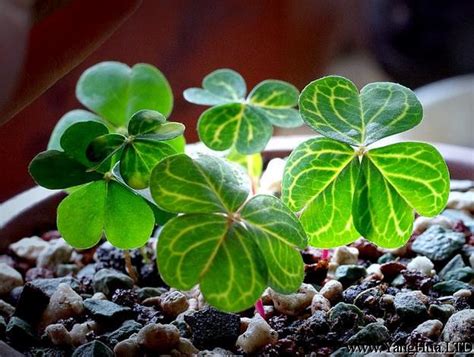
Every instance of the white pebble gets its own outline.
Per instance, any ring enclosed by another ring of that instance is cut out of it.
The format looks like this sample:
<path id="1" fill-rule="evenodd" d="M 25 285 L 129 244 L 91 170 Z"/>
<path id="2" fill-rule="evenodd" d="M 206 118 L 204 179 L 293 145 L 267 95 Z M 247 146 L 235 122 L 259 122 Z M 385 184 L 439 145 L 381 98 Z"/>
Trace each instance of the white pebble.
<path id="1" fill-rule="evenodd" d="M 253 353 L 259 350 L 264 346 L 268 344 L 273 344 L 277 342 L 278 338 L 278 333 L 270 327 L 268 323 L 257 313 L 251 320 L 246 331 L 238 337 L 236 345 L 242 348 L 245 353 Z"/>
<path id="2" fill-rule="evenodd" d="M 275 307 L 278 311 L 287 315 L 294 316 L 298 315 L 300 313 L 310 305 L 313 297 L 317 292 L 312 285 L 303 283 L 300 288 L 296 293 L 286 295 L 278 293 L 272 290 L 270 294 L 272 298 Z"/>
<path id="3" fill-rule="evenodd" d="M 10 245 L 9 248 L 15 255 L 19 257 L 27 260 L 31 262 L 36 262 L 41 252 L 47 248 L 49 244 L 38 236 L 31 237 L 27 237 L 20 240 Z"/>
<path id="4" fill-rule="evenodd" d="M 430 259 L 424 256 L 417 256 L 410 261 L 407 266 L 407 269 L 411 271 L 417 271 L 422 273 L 428 276 L 433 276 L 435 273 L 434 269 L 433 271 L 434 265 Z"/>
<path id="5" fill-rule="evenodd" d="M 470 290 L 468 289 L 461 289 L 457 291 L 453 294 L 453 296 L 458 298 L 462 297 L 469 298 L 471 295 L 472 294 Z"/>
<path id="6" fill-rule="evenodd" d="M 341 247 L 336 248 L 333 255 L 331 259 L 331 261 L 339 265 L 348 265 L 357 264 L 358 257 L 359 253 L 358 249 L 354 247 L 341 246 Z"/>
<path id="7" fill-rule="evenodd" d="M 446 207 L 459 210 L 465 210 L 474 213 L 474 191 L 461 192 L 453 191 L 449 194 L 448 202 Z"/>
<path id="8" fill-rule="evenodd" d="M 45 330 L 45 332 L 53 345 L 71 345 L 72 341 L 71 337 L 69 333 L 63 324 L 52 324 L 48 326 L 47 326 Z"/>
<path id="9" fill-rule="evenodd" d="M 416 218 L 414 222 L 413 231 L 418 234 L 420 234 L 424 232 L 428 228 L 434 225 L 439 225 L 447 229 L 451 229 L 453 225 L 453 222 L 448 218 L 444 216 L 440 215 L 439 216 L 433 217 L 428 217 L 420 216 Z"/>
<path id="10" fill-rule="evenodd" d="M 87 338 L 87 334 L 97 329 L 97 324 L 93 321 L 86 321 L 86 322 L 79 324 L 74 324 L 70 332 L 70 335 L 72 340 L 72 344 L 75 346 L 79 346 L 88 342 Z"/>
<path id="11" fill-rule="evenodd" d="M 313 297 L 311 304 L 311 311 L 314 315 L 314 312 L 319 311 L 324 311 L 326 312 L 330 310 L 331 306 L 330 301 L 320 294 L 315 294 Z"/>
<path id="12" fill-rule="evenodd" d="M 425 321 L 416 327 L 413 331 L 414 332 L 419 333 L 424 336 L 430 338 L 437 338 L 441 333 L 443 328 L 443 324 L 441 321 L 434 319 L 436 320 L 429 320 Z"/>
<path id="13" fill-rule="evenodd" d="M 21 274 L 13 268 L 5 263 L 0 263 L 0 295 L 6 295 L 10 293 L 10 291 L 16 287 L 23 285 L 23 279 Z"/>
<path id="14" fill-rule="evenodd" d="M 73 248 L 61 238 L 53 240 L 49 243 L 47 249 L 43 250 L 38 257 L 37 262 L 38 267 L 47 267 L 54 268 L 60 264 L 69 262 L 73 251 Z"/>
<path id="15" fill-rule="evenodd" d="M 285 165 L 286 161 L 280 158 L 277 158 L 270 160 L 265 171 L 263 173 L 261 177 L 258 192 L 260 194 L 273 194 L 281 192 L 281 187 L 284 170 Z"/>
<path id="16" fill-rule="evenodd" d="M 336 302 L 338 300 L 342 297 L 343 287 L 341 283 L 339 281 L 335 280 L 330 280 L 323 286 L 319 293 L 327 299 L 332 303 Z"/>
<path id="17" fill-rule="evenodd" d="M 96 292 L 91 298 L 91 299 L 98 300 L 107 300 L 107 298 L 105 294 L 101 292 Z"/>

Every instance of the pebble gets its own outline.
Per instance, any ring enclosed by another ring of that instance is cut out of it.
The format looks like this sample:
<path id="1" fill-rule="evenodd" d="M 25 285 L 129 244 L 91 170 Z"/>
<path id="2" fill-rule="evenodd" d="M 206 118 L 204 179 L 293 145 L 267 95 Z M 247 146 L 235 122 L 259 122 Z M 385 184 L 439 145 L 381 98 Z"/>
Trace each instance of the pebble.
<path id="1" fill-rule="evenodd" d="M 319 292 L 319 294 L 323 296 L 327 299 L 332 303 L 336 302 L 342 298 L 343 287 L 341 283 L 339 281 L 335 280 L 330 280 L 323 286 Z"/>
<path id="2" fill-rule="evenodd" d="M 92 295 L 91 299 L 98 300 L 108 300 L 104 293 L 100 292 L 97 292 Z"/>
<path id="3" fill-rule="evenodd" d="M 433 225 L 422 234 L 417 237 L 413 243 L 411 249 L 418 254 L 424 255 L 435 262 L 447 260 L 462 248 L 465 242 L 465 238 L 464 234 L 452 231 L 453 230 L 446 229 L 438 225 Z"/>
<path id="4" fill-rule="evenodd" d="M 185 295 L 179 291 L 171 291 L 164 294 L 160 297 L 162 311 L 168 316 L 173 318 L 188 309 L 189 305 L 188 301 Z"/>
<path id="5" fill-rule="evenodd" d="M 251 320 L 245 332 L 239 336 L 237 340 L 236 345 L 242 348 L 245 353 L 253 353 L 259 351 L 263 347 L 268 344 L 273 344 L 277 342 L 278 338 L 278 333 L 270 327 L 270 325 L 257 313 Z"/>
<path id="6" fill-rule="evenodd" d="M 444 279 L 446 274 L 450 272 L 451 271 L 456 270 L 460 268 L 462 268 L 466 266 L 461 255 L 457 254 L 440 270 L 438 274 L 441 279 Z"/>
<path id="7" fill-rule="evenodd" d="M 291 316 L 296 316 L 306 309 L 311 303 L 314 296 L 317 292 L 315 288 L 312 285 L 303 283 L 297 292 L 292 294 L 282 294 L 275 292 L 272 289 L 270 293 L 276 310 L 284 314 Z"/>
<path id="8" fill-rule="evenodd" d="M 111 269 L 104 268 L 95 273 L 92 281 L 92 285 L 95 292 L 101 292 L 110 298 L 117 289 L 129 289 L 133 288 L 134 283 L 132 279 L 127 275 L 115 270 Z"/>
<path id="9" fill-rule="evenodd" d="M 61 277 L 70 276 L 76 274 L 79 270 L 79 266 L 76 264 L 59 264 L 56 268 L 55 272 L 57 277 Z"/>
<path id="10" fill-rule="evenodd" d="M 459 298 L 467 298 L 471 297 L 472 293 L 472 291 L 468 289 L 461 289 L 457 291 L 453 294 L 454 297 Z"/>
<path id="11" fill-rule="evenodd" d="M 13 268 L 5 263 L 0 263 L 0 296 L 9 294 L 13 288 L 23 285 L 23 279 L 21 274 Z"/>
<path id="12" fill-rule="evenodd" d="M 10 319 L 6 329 L 6 335 L 9 341 L 15 346 L 29 346 L 36 342 L 37 338 L 35 334 L 32 326 L 26 321 L 15 316 Z"/>
<path id="13" fill-rule="evenodd" d="M 474 335 L 472 332 L 474 329 L 474 309 L 467 309 L 456 313 L 451 316 L 446 323 L 442 333 L 442 340 L 446 342 L 474 342 Z"/>
<path id="14" fill-rule="evenodd" d="M 438 225 L 444 228 L 449 229 L 453 229 L 453 222 L 447 217 L 440 215 L 432 218 L 428 217 L 420 216 L 415 219 L 413 227 L 413 233 L 420 234 L 427 230 L 430 227 L 434 225 Z"/>
<path id="15" fill-rule="evenodd" d="M 456 269 L 446 273 L 444 277 L 445 280 L 457 280 L 462 281 L 468 283 L 474 278 L 474 270 L 470 267 L 466 267 L 462 268 Z"/>
<path id="16" fill-rule="evenodd" d="M 455 312 L 455 307 L 449 304 L 445 304 L 437 305 L 433 304 L 429 306 L 428 312 L 430 317 L 440 320 L 443 322 L 447 321 L 451 315 Z"/>
<path id="17" fill-rule="evenodd" d="M 84 306 L 87 312 L 99 323 L 107 325 L 117 325 L 126 320 L 132 317 L 132 310 L 128 307 L 123 306 L 119 305 L 107 300 L 103 300 L 86 299 L 84 302 Z"/>
<path id="18" fill-rule="evenodd" d="M 418 333 L 433 340 L 437 340 L 441 333 L 443 328 L 443 323 L 440 321 L 435 319 L 433 320 L 429 320 L 425 321 L 417 326 L 412 332 L 412 336 L 414 333 Z"/>
<path id="19" fill-rule="evenodd" d="M 4 337 L 7 325 L 7 324 L 4 317 L 0 316 L 0 339 L 3 339 Z"/>
<path id="20" fill-rule="evenodd" d="M 52 324 L 46 327 L 45 332 L 48 337 L 53 345 L 64 346 L 71 345 L 72 343 L 72 339 L 69 333 L 66 328 L 63 324 L 57 323 L 59 324 Z"/>
<path id="21" fill-rule="evenodd" d="M 103 343 L 96 340 L 85 344 L 77 348 L 72 355 L 72 357 L 114 357 L 114 353 L 108 346 Z"/>
<path id="22" fill-rule="evenodd" d="M 7 318 L 8 318 L 13 315 L 15 311 L 15 307 L 4 301 L 5 300 L 0 299 L 0 316 Z"/>
<path id="23" fill-rule="evenodd" d="M 137 335 L 137 343 L 149 352 L 164 353 L 168 352 L 174 348 L 176 348 L 179 343 L 179 337 L 180 339 L 179 331 L 174 325 L 148 324 L 139 331 Z"/>
<path id="24" fill-rule="evenodd" d="M 4 342 L 0 340 L 0 356 L 11 357 L 24 357 L 24 354 L 21 353 L 16 350 Z"/>
<path id="25" fill-rule="evenodd" d="M 186 356 L 193 356 L 199 353 L 199 351 L 192 343 L 189 339 L 180 337 L 178 344 L 176 348 L 177 351 Z"/>
<path id="26" fill-rule="evenodd" d="M 451 209 L 445 209 L 442 213 L 443 216 L 447 217 L 453 221 L 453 222 L 462 221 L 465 226 L 469 228 L 472 231 L 470 232 L 474 231 L 474 216 L 470 213 L 466 211 L 463 211 Z"/>
<path id="27" fill-rule="evenodd" d="M 383 280 L 384 276 L 381 269 L 381 265 L 379 264 L 371 264 L 367 269 L 367 275 L 371 277 L 373 279 L 379 280 Z"/>
<path id="28" fill-rule="evenodd" d="M 322 311 L 318 311 L 313 313 L 310 317 L 302 321 L 302 323 L 297 329 L 296 333 L 303 338 L 311 337 L 317 335 L 323 335 L 329 332 L 330 327 L 327 321 L 327 314 Z"/>
<path id="29" fill-rule="evenodd" d="M 390 336 L 389 330 L 382 324 L 377 322 L 375 323 L 371 323 L 364 327 L 354 335 L 347 341 L 348 344 L 359 345 L 380 345 L 389 340 Z"/>
<path id="30" fill-rule="evenodd" d="M 401 271 L 406 269 L 406 266 L 398 261 L 392 261 L 381 264 L 380 268 L 382 273 L 387 281 L 393 280 Z"/>
<path id="31" fill-rule="evenodd" d="M 139 300 L 142 301 L 148 298 L 161 296 L 161 295 L 167 291 L 166 289 L 158 287 L 144 287 L 136 290 Z"/>
<path id="32" fill-rule="evenodd" d="M 19 257 L 27 260 L 32 263 L 36 262 L 39 256 L 50 244 L 37 236 L 31 237 L 26 237 L 14 243 L 10 244 L 9 248 L 15 255 Z"/>
<path id="33" fill-rule="evenodd" d="M 343 246 L 336 248 L 330 261 L 339 265 L 350 265 L 357 264 L 359 254 L 359 250 L 354 247 Z"/>
<path id="34" fill-rule="evenodd" d="M 474 254 L 471 254 L 469 257 L 469 262 L 472 268 L 474 269 Z"/>
<path id="35" fill-rule="evenodd" d="M 461 281 L 455 280 L 449 280 L 447 281 L 439 282 L 433 286 L 433 290 L 443 295 L 452 295 L 458 291 L 464 289 L 470 289 L 470 285 L 467 283 Z"/>
<path id="36" fill-rule="evenodd" d="M 53 323 L 61 319 L 65 319 L 81 315 L 84 310 L 83 298 L 75 292 L 69 285 L 62 283 L 51 297 L 48 305 L 42 315 L 41 324 L 44 327 Z"/>
<path id="37" fill-rule="evenodd" d="M 410 261 L 407 266 L 408 270 L 421 272 L 423 274 L 428 276 L 432 276 L 436 273 L 434 270 L 434 265 L 431 261 L 431 260 L 426 257 L 422 256 L 417 256 Z"/>
<path id="38" fill-rule="evenodd" d="M 114 350 L 115 357 L 140 357 L 143 355 L 141 351 L 140 346 L 136 340 L 136 339 L 131 338 L 121 341 L 115 345 Z"/>
<path id="39" fill-rule="evenodd" d="M 222 312 L 210 307 L 207 307 L 202 310 L 184 316 L 184 320 L 190 327 L 192 331 L 192 341 L 195 346 L 200 349 L 213 348 L 217 346 L 225 348 L 232 348 L 240 334 L 240 317 L 236 314 Z"/>
<path id="40" fill-rule="evenodd" d="M 96 330 L 97 328 L 97 324 L 93 321 L 86 321 L 86 322 L 74 324 L 70 332 L 70 335 L 72 340 L 72 344 L 75 346 L 79 346 L 86 343 L 88 341 L 87 339 L 87 335 L 91 332 Z"/>
<path id="41" fill-rule="evenodd" d="M 336 270 L 335 275 L 335 279 L 339 280 L 345 287 L 363 278 L 367 275 L 366 269 L 364 267 L 357 265 L 340 265 Z"/>
<path id="42" fill-rule="evenodd" d="M 317 311 L 322 311 L 326 312 L 330 310 L 331 306 L 331 305 L 330 301 L 320 294 L 315 294 L 313 297 L 311 304 L 311 312 L 314 313 Z"/>
<path id="43" fill-rule="evenodd" d="M 420 297 L 420 293 L 415 291 L 411 291 L 407 292 L 401 292 L 395 295 L 394 303 L 395 309 L 397 313 L 401 318 L 405 320 L 415 319 L 420 319 L 426 316 L 427 309 L 424 303 Z"/>
<path id="44" fill-rule="evenodd" d="M 329 311 L 328 316 L 328 321 L 333 325 L 339 324 L 348 325 L 351 327 L 354 325 L 363 325 L 364 321 L 364 315 L 360 309 L 356 306 L 352 304 L 348 304 L 343 302 L 340 302 Z"/>
<path id="45" fill-rule="evenodd" d="M 37 259 L 37 266 L 45 268 L 54 268 L 60 264 L 69 262 L 73 249 L 68 243 L 62 239 L 56 239 L 50 242 L 49 243 L 46 249 L 43 250 L 39 255 Z"/>
<path id="46" fill-rule="evenodd" d="M 127 320 L 117 329 L 111 332 L 107 333 L 102 336 L 103 340 L 107 345 L 112 346 L 123 340 L 130 338 L 134 334 L 138 333 L 143 326 L 143 325 L 133 320 Z"/>
<path id="47" fill-rule="evenodd" d="M 449 195 L 448 201 L 446 207 L 451 209 L 460 210 L 465 210 L 474 213 L 474 191 L 460 192 L 455 191 L 451 191 Z"/>

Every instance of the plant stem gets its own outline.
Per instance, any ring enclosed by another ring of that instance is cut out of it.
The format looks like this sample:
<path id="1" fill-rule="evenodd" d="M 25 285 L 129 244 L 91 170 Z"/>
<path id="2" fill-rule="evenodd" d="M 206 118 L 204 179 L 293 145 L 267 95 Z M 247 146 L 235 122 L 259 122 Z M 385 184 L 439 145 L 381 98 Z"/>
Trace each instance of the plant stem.
<path id="1" fill-rule="evenodd" d="M 124 256 L 125 260 L 126 270 L 129 275 L 135 283 L 138 281 L 138 275 L 136 269 L 133 267 L 129 250 L 124 250 Z"/>
<path id="2" fill-rule="evenodd" d="M 266 320 L 266 315 L 264 309 L 263 303 L 261 298 L 260 298 L 256 301 L 255 306 L 255 308 L 258 313 L 259 313 L 264 320 Z"/>

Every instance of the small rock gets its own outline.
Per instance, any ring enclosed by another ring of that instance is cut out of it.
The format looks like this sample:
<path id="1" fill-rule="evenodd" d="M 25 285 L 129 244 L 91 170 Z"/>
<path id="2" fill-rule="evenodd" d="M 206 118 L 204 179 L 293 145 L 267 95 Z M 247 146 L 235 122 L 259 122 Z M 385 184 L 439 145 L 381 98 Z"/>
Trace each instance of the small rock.
<path id="1" fill-rule="evenodd" d="M 98 300 L 108 300 L 106 296 L 101 292 L 96 292 L 98 293 L 94 293 L 94 295 L 92 295 L 91 299 Z"/>
<path id="2" fill-rule="evenodd" d="M 45 332 L 48 337 L 53 345 L 64 346 L 71 345 L 72 343 L 72 339 L 69 333 L 66 328 L 63 324 L 52 324 L 48 326 L 47 326 L 45 330 Z"/>
<path id="3" fill-rule="evenodd" d="M 19 257 L 27 260 L 31 262 L 36 262 L 40 254 L 48 247 L 49 243 L 45 241 L 39 237 L 34 236 L 32 237 L 22 238 L 22 239 L 10 245 L 9 248 L 15 255 Z"/>
<path id="4" fill-rule="evenodd" d="M 312 285 L 303 283 L 300 288 L 296 293 L 286 295 L 278 293 L 272 290 L 270 293 L 276 310 L 287 315 L 296 316 L 306 309 L 311 303 L 314 296 L 317 292 Z"/>
<path id="5" fill-rule="evenodd" d="M 135 338 L 129 338 L 131 339 L 127 339 L 120 342 L 115 345 L 114 350 L 115 357 L 139 357 L 143 356 L 143 353 L 142 353 L 139 345 Z"/>
<path id="6" fill-rule="evenodd" d="M 474 270 L 470 267 L 463 267 L 465 268 L 461 268 L 453 270 L 445 274 L 444 279 L 447 280 L 455 280 L 462 281 L 468 283 L 474 278 Z"/>
<path id="7" fill-rule="evenodd" d="M 37 259 L 37 266 L 45 268 L 55 268 L 58 264 L 66 263 L 70 260 L 73 249 L 64 239 L 55 239 L 48 244 L 47 248 L 42 251 L 39 255 Z"/>
<path id="8" fill-rule="evenodd" d="M 0 316 L 2 316 L 6 318 L 10 318 L 14 313 L 15 312 L 15 308 L 11 305 L 3 300 L 0 299 Z"/>
<path id="9" fill-rule="evenodd" d="M 434 225 L 429 228 L 422 234 L 416 238 L 412 245 L 412 250 L 417 253 L 423 255 L 436 262 L 446 260 L 450 258 L 458 251 L 462 248 L 465 242 L 465 238 L 464 234 L 452 231 L 453 230 L 446 229 L 438 225 Z"/>
<path id="10" fill-rule="evenodd" d="M 112 350 L 102 342 L 96 340 L 85 344 L 77 348 L 72 355 L 72 357 L 114 357 L 114 354 Z"/>
<path id="11" fill-rule="evenodd" d="M 343 287 L 341 283 L 339 281 L 335 280 L 330 280 L 323 286 L 319 293 L 327 299 L 332 303 L 336 302 L 342 298 Z"/>
<path id="12" fill-rule="evenodd" d="M 95 292 L 102 292 L 107 296 L 111 297 L 116 289 L 131 289 L 134 284 L 133 280 L 128 276 L 118 271 L 111 269 L 106 269 L 104 268 L 95 273 L 92 283 Z"/>
<path id="13" fill-rule="evenodd" d="M 458 254 L 452 258 L 441 270 L 438 274 L 441 279 L 445 279 L 445 275 L 449 272 L 458 269 L 462 268 L 466 266 L 461 255 L 459 254 Z"/>
<path id="14" fill-rule="evenodd" d="M 379 323 L 370 323 L 350 338 L 347 342 L 348 344 L 357 345 L 380 345 L 389 340 L 390 338 L 390 334 L 387 328 L 383 324 Z"/>
<path id="15" fill-rule="evenodd" d="M 458 291 L 458 290 L 465 289 L 470 289 L 470 285 L 461 281 L 455 280 L 450 280 L 446 281 L 440 282 L 433 286 L 433 290 L 438 292 L 443 295 L 452 295 Z"/>
<path id="16" fill-rule="evenodd" d="M 472 332 L 474 329 L 474 309 L 469 309 L 460 311 L 452 315 L 447 322 L 442 333 L 442 340 L 446 342 L 474 342 L 474 335 Z"/>
<path id="17" fill-rule="evenodd" d="M 97 328 L 97 324 L 93 321 L 86 321 L 86 322 L 78 324 L 74 324 L 70 332 L 70 335 L 72 340 L 72 344 L 75 346 L 79 346 L 84 344 L 87 343 L 87 335 L 91 332 L 96 330 Z"/>
<path id="18" fill-rule="evenodd" d="M 148 298 L 153 297 L 161 296 L 163 294 L 167 291 L 166 289 L 157 287 L 145 287 L 137 289 L 137 294 L 138 298 L 142 301 Z"/>
<path id="19" fill-rule="evenodd" d="M 33 281 L 39 279 L 47 279 L 54 278 L 54 274 L 52 270 L 45 268 L 34 267 L 29 269 L 28 269 L 25 274 L 25 281 L 28 282 Z"/>
<path id="20" fill-rule="evenodd" d="M 471 254 L 469 257 L 469 263 L 474 270 L 474 254 Z"/>
<path id="21" fill-rule="evenodd" d="M 351 327 L 364 324 L 364 315 L 360 309 L 356 306 L 351 304 L 340 302 L 329 311 L 328 317 L 328 321 L 333 325 L 339 325 L 347 327 Z"/>
<path id="22" fill-rule="evenodd" d="M 192 343 L 189 339 L 184 338 L 180 338 L 178 344 L 176 348 L 180 353 L 186 356 L 193 356 L 199 353 L 199 351 Z"/>
<path id="23" fill-rule="evenodd" d="M 137 339 L 127 339 L 120 342 L 115 345 L 114 350 L 115 357 L 141 357 L 142 355 L 140 347 L 136 340 Z"/>
<path id="24" fill-rule="evenodd" d="M 186 310 L 189 306 L 186 296 L 182 293 L 178 291 L 172 291 L 162 295 L 160 299 L 161 301 L 161 307 L 163 311 L 167 316 L 171 317 L 175 317 Z"/>
<path id="25" fill-rule="evenodd" d="M 433 340 L 437 340 L 443 328 L 443 324 L 441 321 L 437 320 L 428 320 L 420 324 L 412 331 L 412 336 L 414 333 L 418 333 L 424 336 Z"/>
<path id="26" fill-rule="evenodd" d="M 70 276 L 75 274 L 79 271 L 80 267 L 76 264 L 59 264 L 56 268 L 56 275 L 57 277 L 61 277 Z"/>
<path id="27" fill-rule="evenodd" d="M 400 317 L 405 320 L 415 319 L 420 319 L 426 316 L 427 311 L 426 307 L 424 303 L 420 298 L 419 292 L 413 291 L 408 292 L 401 292 L 396 295 L 394 301 L 395 310 Z"/>
<path id="28" fill-rule="evenodd" d="M 366 354 L 358 352 L 350 351 L 349 348 L 345 347 L 341 347 L 331 354 L 330 357 L 362 357 L 366 356 Z"/>
<path id="29" fill-rule="evenodd" d="M 174 348 L 176 348 L 179 343 L 179 337 L 180 339 L 179 330 L 175 326 L 171 325 L 153 324 L 149 324 L 144 327 L 138 332 L 137 339 L 138 344 L 148 351 L 151 352 L 164 353 L 168 352 Z"/>
<path id="30" fill-rule="evenodd" d="M 23 285 L 23 279 L 21 274 L 17 271 L 5 263 L 0 263 L 0 295 L 6 295 L 10 293 L 13 288 Z"/>
<path id="31" fill-rule="evenodd" d="M 310 317 L 303 321 L 303 323 L 297 328 L 296 333 L 298 336 L 302 336 L 304 339 L 313 337 L 319 335 L 323 335 L 329 332 L 330 327 L 327 321 L 327 317 L 325 312 L 321 311 L 316 311 L 318 312 L 313 313 Z"/>
<path id="32" fill-rule="evenodd" d="M 51 297 L 48 305 L 43 313 L 41 324 L 44 327 L 53 323 L 61 319 L 65 319 L 81 315 L 84 310 L 83 298 L 75 292 L 69 285 L 62 283 Z"/>
<path id="33" fill-rule="evenodd" d="M 221 312 L 213 308 L 208 307 L 183 317 L 192 330 L 192 341 L 195 346 L 200 349 L 213 348 L 216 346 L 227 348 L 232 348 L 234 345 L 240 333 L 240 319 L 239 315 L 235 314 Z"/>
<path id="34" fill-rule="evenodd" d="M 382 264 L 387 263 L 391 261 L 393 261 L 397 258 L 392 254 L 390 253 L 386 253 L 384 254 L 378 258 L 377 262 L 378 264 Z"/>
<path id="35" fill-rule="evenodd" d="M 10 320 L 7 326 L 6 331 L 6 335 L 11 344 L 15 346 L 29 346 L 36 342 L 37 338 L 31 325 L 27 322 L 17 317 L 13 316 Z"/>
<path id="36" fill-rule="evenodd" d="M 425 275 L 429 276 L 433 276 L 435 273 L 434 269 L 433 271 L 434 265 L 431 261 L 431 260 L 426 257 L 422 256 L 417 256 L 408 263 L 407 268 L 408 270 L 421 272 Z"/>
<path id="37" fill-rule="evenodd" d="M 453 294 L 454 297 L 459 298 L 469 298 L 472 294 L 471 290 L 466 289 L 462 289 L 457 291 Z"/>
<path id="38" fill-rule="evenodd" d="M 447 321 L 451 315 L 455 312 L 455 310 L 454 306 L 448 304 L 444 304 L 438 305 L 433 304 L 429 306 L 428 312 L 430 317 L 441 320 L 443 322 Z"/>
<path id="39" fill-rule="evenodd" d="M 392 261 L 385 263 L 381 264 L 380 268 L 382 273 L 387 281 L 393 280 L 402 270 L 406 269 L 406 266 L 401 263 L 397 261 Z"/>
<path id="40" fill-rule="evenodd" d="M 313 297 L 311 304 L 311 311 L 313 314 L 317 311 L 322 311 L 326 312 L 330 310 L 331 306 L 331 305 L 330 301 L 320 294 L 315 294 Z"/>
<path id="41" fill-rule="evenodd" d="M 126 320 L 120 327 L 114 331 L 101 336 L 106 344 L 110 346 L 114 346 L 119 342 L 127 339 L 134 334 L 139 332 L 143 325 L 133 320 Z"/>
<path id="42" fill-rule="evenodd" d="M 4 342 L 0 340 L 0 356 L 11 357 L 24 357 L 24 354 L 21 353 L 14 349 L 10 346 Z"/>
<path id="43" fill-rule="evenodd" d="M 415 219 L 413 228 L 413 232 L 417 234 L 420 234 L 427 230 L 430 227 L 434 225 L 438 225 L 446 229 L 452 229 L 453 227 L 453 222 L 448 218 L 444 216 L 440 215 L 433 218 L 428 217 L 420 216 Z"/>
<path id="44" fill-rule="evenodd" d="M 449 195 L 448 201 L 446 207 L 451 209 L 460 210 L 465 210 L 474 213 L 474 191 L 460 192 L 455 191 L 451 191 Z"/>
<path id="45" fill-rule="evenodd" d="M 4 318 L 5 317 L 0 316 L 0 339 L 3 339 L 6 331 L 7 324 Z"/>
<path id="46" fill-rule="evenodd" d="M 381 265 L 379 264 L 371 264 L 367 269 L 367 275 L 373 279 L 379 280 L 383 280 L 384 276 L 381 269 Z"/>
<path id="47" fill-rule="evenodd" d="M 447 217 L 453 222 L 460 221 L 472 231 L 470 232 L 474 231 L 474 219 L 473 215 L 466 211 L 457 210 L 453 209 L 445 209 L 442 213 L 443 216 Z"/>
<path id="48" fill-rule="evenodd" d="M 335 279 L 339 280 L 345 287 L 357 281 L 366 276 L 367 273 L 365 268 L 361 266 L 357 265 L 340 265 L 336 270 L 335 275 Z"/>
<path id="49" fill-rule="evenodd" d="M 357 264 L 359 254 L 359 250 L 357 248 L 353 247 L 342 246 L 337 248 L 336 248 L 332 257 L 331 261 L 339 265 L 352 265 Z"/>
<path id="50" fill-rule="evenodd" d="M 359 258 L 364 259 L 371 261 L 376 261 L 384 254 L 376 245 L 371 242 L 370 242 L 365 239 L 361 238 L 359 239 L 353 243 L 353 247 L 357 248 L 359 252 Z"/>
<path id="51" fill-rule="evenodd" d="M 85 299 L 84 302 L 84 306 L 86 310 L 97 322 L 102 323 L 108 325 L 116 325 L 132 317 L 133 314 L 130 308 L 119 305 L 107 300 L 103 300 Z"/>
<path id="52" fill-rule="evenodd" d="M 243 334 L 238 337 L 236 345 L 242 348 L 245 353 L 253 353 L 258 351 L 264 346 L 268 344 L 274 344 L 278 339 L 278 333 L 270 327 L 266 321 L 257 313 L 251 320 L 249 325 L 247 329 Z"/>

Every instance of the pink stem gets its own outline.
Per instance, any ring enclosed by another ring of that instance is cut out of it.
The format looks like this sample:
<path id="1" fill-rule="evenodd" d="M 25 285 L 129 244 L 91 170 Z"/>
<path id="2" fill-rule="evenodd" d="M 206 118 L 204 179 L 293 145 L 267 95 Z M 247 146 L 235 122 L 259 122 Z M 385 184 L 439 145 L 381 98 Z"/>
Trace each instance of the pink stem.
<path id="1" fill-rule="evenodd" d="M 329 258 L 329 249 L 322 249 L 322 254 L 321 258 L 324 260 L 328 260 Z"/>
<path id="2" fill-rule="evenodd" d="M 262 299 L 258 299 L 255 304 L 255 308 L 259 314 L 260 314 L 263 319 L 266 319 L 266 317 L 263 304 Z"/>

